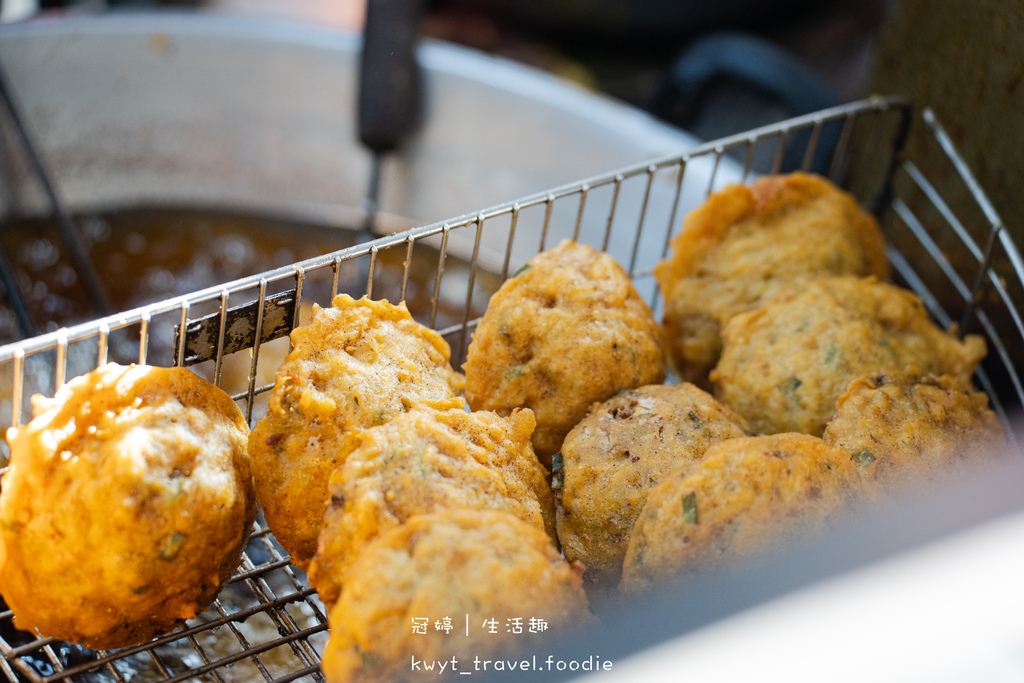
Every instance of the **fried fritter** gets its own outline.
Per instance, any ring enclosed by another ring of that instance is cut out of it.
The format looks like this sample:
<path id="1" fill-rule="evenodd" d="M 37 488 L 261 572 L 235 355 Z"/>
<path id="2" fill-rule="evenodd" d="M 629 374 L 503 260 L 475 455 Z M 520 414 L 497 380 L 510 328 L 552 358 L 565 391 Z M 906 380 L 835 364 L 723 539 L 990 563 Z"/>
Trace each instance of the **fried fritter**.
<path id="1" fill-rule="evenodd" d="M 351 567 L 340 597 L 330 613 L 331 636 L 325 649 L 322 669 L 329 683 L 422 680 L 423 672 L 411 670 L 411 659 L 436 663 L 457 658 L 461 670 L 468 670 L 473 657 L 537 646 L 565 630 L 593 622 L 578 574 L 561 557 L 544 532 L 507 513 L 488 510 L 457 510 L 417 516 L 377 537 L 363 551 Z M 534 633 L 531 620 L 543 620 L 547 626 L 545 633 Z M 441 629 L 447 618 L 451 632 Z M 422 622 L 422 634 L 413 631 Z M 493 620 L 495 633 L 486 624 Z"/>
<path id="2" fill-rule="evenodd" d="M 623 392 L 595 407 L 566 437 L 562 450 L 562 484 L 560 502 L 557 512 L 558 534 L 566 559 L 587 565 L 586 579 L 599 587 L 616 585 L 621 575 L 622 563 L 635 520 L 644 506 L 648 492 L 670 472 L 685 463 L 699 459 L 712 444 L 722 440 L 751 435 L 745 420 L 692 384 L 685 383 L 677 386 L 653 385 Z"/>
<path id="3" fill-rule="evenodd" d="M 988 407 L 988 397 L 953 377 L 921 377 L 918 373 L 892 372 L 856 379 L 837 401 L 837 408 L 822 437 L 825 442 L 852 454 L 863 479 L 872 487 L 888 490 L 902 484 L 931 480 L 985 461 L 1003 452 L 1007 444 L 1006 436 L 998 416 Z"/>
<path id="4" fill-rule="evenodd" d="M 319 538 L 318 552 L 310 566 L 310 581 L 328 607 L 336 601 L 348 568 L 368 541 L 413 516 L 449 509 L 464 508 L 504 510 L 547 532 L 554 539 L 554 505 L 545 470 L 535 456 L 529 441 L 536 421 L 529 409 L 515 410 L 508 419 L 489 412 L 439 411 L 414 411 L 398 416 L 387 424 L 362 431 L 357 436 L 360 444 L 332 474 L 329 485 L 331 499 Z"/>
<path id="5" fill-rule="evenodd" d="M 224 392 L 185 369 L 110 364 L 65 384 L 52 399 L 33 397 L 35 418 L 27 425 L 7 432 L 13 455 L 0 495 L 0 587 L 19 628 L 97 648 L 117 648 L 146 641 L 204 610 L 236 568 L 255 519 L 256 507 L 246 443 L 248 428 L 238 407 Z"/>
<path id="6" fill-rule="evenodd" d="M 472 410 L 491 410 L 505 415 L 517 407 L 528 407 L 536 414 L 537 426 L 533 436 L 534 449 L 545 465 L 550 465 L 550 456 L 559 450 L 566 434 L 587 412 L 592 402 L 605 400 L 620 390 L 663 381 L 666 372 L 660 330 L 649 307 L 638 295 L 625 271 L 610 256 L 565 239 L 559 246 L 535 256 L 495 293 L 472 339 L 466 364 L 466 398 Z"/>
<path id="7" fill-rule="evenodd" d="M 266 415 L 256 424 L 249 442 L 257 495 L 268 525 L 296 565 L 304 569 L 314 555 L 328 497 L 327 482 L 331 473 L 354 447 L 352 431 L 381 424 L 416 407 L 444 410 L 465 406 L 460 394 L 464 378 L 449 366 L 450 348 L 440 335 L 414 321 L 403 303 L 395 306 L 385 301 L 357 300 L 340 293 L 329 310 L 314 306 L 310 323 L 291 332 L 293 349 L 277 372 Z"/>
<path id="8" fill-rule="evenodd" d="M 859 492 L 860 482 L 857 470 L 849 454 L 824 444 L 820 439 L 802 434 L 782 434 L 732 439 L 710 446 L 702 460 L 677 468 L 649 493 L 647 503 L 636 522 L 624 562 L 621 589 L 626 592 L 643 592 L 657 582 L 679 575 L 684 576 L 723 566 L 825 528 L 829 521 L 846 513 Z"/>
<path id="9" fill-rule="evenodd" d="M 688 215 L 681 232 L 672 241 L 672 256 L 656 266 L 655 273 L 666 300 L 664 321 L 670 354 L 680 378 L 708 388 L 708 372 L 713 368 L 721 352 L 720 331 L 733 315 L 753 308 L 788 280 L 815 275 L 872 275 L 886 280 L 889 270 L 882 234 L 875 218 L 859 207 L 853 197 L 823 178 L 802 172 L 783 176 L 762 176 L 748 186 L 731 185 L 710 196 L 706 203 Z"/>
<path id="10" fill-rule="evenodd" d="M 809 280 L 802 291 L 785 293 L 767 301 L 754 310 L 733 317 L 723 331 L 724 351 L 711 376 L 717 398 L 747 419 L 758 433 L 800 432 L 819 436 L 835 410 L 835 401 L 857 377 L 891 371 L 910 370 L 937 375 L 948 374 L 966 383 L 986 351 L 983 338 L 969 334 L 962 342 L 930 321 L 921 300 L 909 291 L 869 278 L 840 277 Z"/>

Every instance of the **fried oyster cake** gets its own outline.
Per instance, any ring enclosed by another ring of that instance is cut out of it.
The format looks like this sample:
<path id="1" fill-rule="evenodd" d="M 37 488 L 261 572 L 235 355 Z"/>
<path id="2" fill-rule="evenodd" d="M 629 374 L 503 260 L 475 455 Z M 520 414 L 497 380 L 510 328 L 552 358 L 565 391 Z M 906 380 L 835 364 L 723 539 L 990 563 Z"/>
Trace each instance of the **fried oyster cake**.
<path id="1" fill-rule="evenodd" d="M 708 375 L 721 353 L 721 330 L 733 315 L 751 309 L 764 299 L 775 294 L 789 280 L 822 275 L 876 276 L 884 281 L 889 273 L 883 237 L 876 219 L 858 206 L 853 197 L 823 178 L 802 172 L 787 175 L 759 177 L 749 185 L 728 185 L 687 216 L 682 230 L 672 241 L 672 256 L 655 267 L 655 274 L 666 300 L 664 322 L 671 359 L 681 378 L 708 389 Z"/>
<path id="2" fill-rule="evenodd" d="M 612 257 L 566 239 L 555 248 L 535 256 L 496 291 L 472 339 L 465 367 L 467 400 L 472 410 L 490 410 L 507 416 L 516 407 L 530 407 L 538 422 L 532 445 L 544 464 L 550 466 L 550 457 L 559 450 L 566 434 L 587 412 L 592 402 L 605 400 L 620 390 L 661 382 L 666 375 L 660 328 L 648 306 L 639 296 L 626 273 Z"/>
<path id="3" fill-rule="evenodd" d="M 751 435 L 745 420 L 694 385 L 686 383 L 679 385 L 651 385 L 624 391 L 595 407 L 566 437 L 561 452 L 561 485 L 557 519 L 558 535 L 566 559 L 583 563 L 587 568 L 585 576 L 588 587 L 614 587 L 619 581 L 623 560 L 634 524 L 646 501 L 648 492 L 670 472 L 683 464 L 700 459 L 711 445 L 722 440 Z"/>
<path id="4" fill-rule="evenodd" d="M 331 476 L 329 485 L 330 501 L 319 538 L 319 549 L 309 569 L 310 582 L 328 607 L 336 601 L 347 570 L 369 540 L 414 516 L 454 508 L 503 510 L 554 536 L 554 505 L 545 470 L 535 456 L 529 441 L 536 421 L 529 409 L 521 409 L 504 418 L 490 412 L 439 411 L 417 410 L 398 416 L 385 425 L 363 430 L 357 436 L 359 444 Z"/>
<path id="5" fill-rule="evenodd" d="M 844 515 L 856 499 L 860 484 L 857 470 L 849 454 L 829 446 L 817 438 L 799 433 L 730 439 L 711 446 L 700 461 L 679 467 L 650 492 L 645 506 L 636 523 L 625 558 L 621 588 L 625 593 L 641 593 L 664 580 L 721 568 L 794 539 L 823 530 L 831 520 Z"/>
<path id="6" fill-rule="evenodd" d="M 223 391 L 185 369 L 110 364 L 63 385 L 52 400 L 34 396 L 34 418 L 26 425 L 8 432 L 12 455 L 0 494 L 0 591 L 15 615 L 14 626 L 94 648 L 109 649 L 145 642 L 203 611 L 235 570 L 255 519 L 256 507 L 246 443 L 248 428 L 239 408 Z"/>
<path id="7" fill-rule="evenodd" d="M 733 317 L 723 331 L 724 348 L 720 361 L 711 374 L 716 397 L 748 420 L 758 433 L 798 432 L 820 436 L 835 410 L 836 400 L 857 377 L 892 371 L 912 370 L 926 374 L 949 375 L 966 384 L 987 349 L 983 338 L 970 334 L 961 341 L 953 333 L 943 331 L 930 320 L 920 298 L 907 290 L 869 278 L 838 277 L 809 280 L 804 288 L 774 297 L 751 311 Z"/>
<path id="8" fill-rule="evenodd" d="M 351 435 L 359 429 L 384 424 L 396 416 L 418 407 L 446 410 L 465 406 L 460 395 L 464 378 L 450 367 L 450 348 L 438 333 L 415 322 L 404 305 L 338 295 L 329 309 L 314 306 L 310 323 L 291 332 L 293 348 L 278 370 L 267 413 L 256 425 L 249 442 L 257 496 L 268 525 L 296 565 L 305 569 L 315 553 L 328 497 L 327 483 L 332 471 L 340 465 L 355 445 Z"/>
<path id="9" fill-rule="evenodd" d="M 468 670 L 473 657 L 488 658 L 523 648 L 538 648 L 554 636 L 595 621 L 589 611 L 579 576 L 561 556 L 543 531 L 507 513 L 489 510 L 454 510 L 413 517 L 370 542 L 351 567 L 339 600 L 330 611 L 330 638 L 325 648 L 322 669 L 329 683 L 411 681 L 422 680 L 424 673 L 411 668 L 411 660 L 435 662 L 457 660 L 461 670 Z M 547 626 L 543 632 L 530 626 L 541 621 Z"/>
<path id="10" fill-rule="evenodd" d="M 837 402 L 837 408 L 822 437 L 826 443 L 850 453 L 866 483 L 873 488 L 888 490 L 900 485 L 932 480 L 968 469 L 1003 453 L 1007 445 L 1006 435 L 998 417 L 988 404 L 988 397 L 983 393 L 974 391 L 960 379 L 948 376 L 936 377 L 910 372 L 892 372 L 855 379 Z"/>

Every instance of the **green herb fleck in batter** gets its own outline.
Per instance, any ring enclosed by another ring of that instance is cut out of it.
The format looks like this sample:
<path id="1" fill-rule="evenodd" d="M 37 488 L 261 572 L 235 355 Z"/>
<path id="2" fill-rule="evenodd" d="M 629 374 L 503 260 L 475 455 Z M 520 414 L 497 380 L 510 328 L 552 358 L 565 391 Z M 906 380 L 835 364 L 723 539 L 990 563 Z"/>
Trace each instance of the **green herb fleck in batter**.
<path id="1" fill-rule="evenodd" d="M 174 531 L 165 542 L 159 554 L 160 559 L 170 562 L 176 558 L 182 548 L 185 538 L 185 534 L 179 531 Z"/>
<path id="2" fill-rule="evenodd" d="M 861 469 L 866 467 L 876 460 L 875 457 L 869 449 L 865 448 L 853 453 L 852 458 L 858 468 Z"/>
<path id="3" fill-rule="evenodd" d="M 830 344 L 826 352 L 825 361 L 826 365 L 834 365 L 838 358 L 839 352 L 839 346 L 835 343 L 830 343 Z"/>
<path id="4" fill-rule="evenodd" d="M 794 376 L 791 376 L 782 382 L 781 387 L 783 392 L 792 397 L 794 396 L 796 391 L 802 386 L 803 382 L 798 378 Z"/>
<path id="5" fill-rule="evenodd" d="M 699 514 L 695 492 L 691 492 L 684 497 L 682 501 L 683 515 L 683 520 L 685 524 L 696 525 L 699 521 Z"/>

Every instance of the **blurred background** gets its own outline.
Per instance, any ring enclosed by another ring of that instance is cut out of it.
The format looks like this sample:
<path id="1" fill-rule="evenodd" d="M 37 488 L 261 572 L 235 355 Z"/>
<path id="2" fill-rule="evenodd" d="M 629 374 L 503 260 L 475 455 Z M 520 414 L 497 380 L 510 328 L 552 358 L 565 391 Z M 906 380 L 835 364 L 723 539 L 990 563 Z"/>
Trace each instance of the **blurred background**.
<path id="1" fill-rule="evenodd" d="M 421 27 L 422 36 L 446 40 L 531 65 L 651 112 L 705 140 L 857 98 L 867 91 L 872 53 L 887 10 L 886 0 L 785 0 L 697 2 L 599 0 L 595 2 L 526 0 L 427 0 Z M 100 12 L 108 9 L 205 8 L 243 15 L 301 21 L 360 31 L 365 18 L 365 2 L 358 0 L 100 0 L 4 0 L 4 20 L 15 20 L 40 12 Z M 776 77 L 783 70 L 787 79 Z"/>
<path id="2" fill-rule="evenodd" d="M 1012 0 L 945 0 L 940 8 L 924 0 L 720 0 L 715 1 L 627 0 L 426 0 L 421 33 L 528 64 L 640 108 L 705 140 L 874 93 L 910 95 L 917 107 L 934 107 L 1010 227 L 1024 223 L 1024 202 L 1013 181 L 1024 160 L 1024 96 L 1019 87 L 1024 74 L 1024 7 Z M 110 9 L 203 8 L 237 14 L 308 22 L 360 31 L 365 17 L 364 0 L 2 0 L 0 21 L 20 20 L 41 12 L 102 12 Z"/>

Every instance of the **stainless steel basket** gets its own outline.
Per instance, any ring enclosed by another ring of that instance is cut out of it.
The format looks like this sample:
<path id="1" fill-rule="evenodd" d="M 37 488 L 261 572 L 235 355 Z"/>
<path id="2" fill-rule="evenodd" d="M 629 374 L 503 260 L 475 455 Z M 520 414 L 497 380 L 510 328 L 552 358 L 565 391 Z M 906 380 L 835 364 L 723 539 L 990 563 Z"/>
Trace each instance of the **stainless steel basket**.
<path id="1" fill-rule="evenodd" d="M 452 346 L 454 362 L 460 363 L 479 314 L 495 287 L 531 256 L 568 237 L 610 252 L 628 270 L 657 313 L 661 307 L 651 269 L 666 253 L 683 215 L 714 190 L 757 173 L 799 168 L 821 171 L 851 191 L 882 219 L 897 280 L 920 295 L 939 324 L 983 334 L 991 352 L 976 377 L 1005 426 L 1015 449 L 1018 443 L 1013 416 L 1024 401 L 1018 368 L 1024 368 L 1024 262 L 1010 235 L 929 110 L 919 123 L 937 152 L 927 167 L 905 157 L 904 144 L 913 121 L 909 104 L 901 98 L 873 98 L 700 145 L 688 152 L 596 176 L 590 179 L 274 270 L 0 348 L 0 427 L 18 426 L 28 420 L 30 394 L 52 395 L 61 384 L 110 360 L 193 367 L 232 394 L 252 422 L 259 417 L 276 361 L 267 350 L 305 320 L 310 302 L 326 305 L 337 290 L 395 300 L 409 299 L 414 249 L 437 255 L 437 263 L 427 282 L 427 307 L 412 312 L 419 321 L 439 329 Z M 259 520 L 239 570 L 210 610 L 175 631 L 147 644 L 110 652 L 96 652 L 13 630 L 11 612 L 0 612 L 0 673 L 9 681 L 104 680 L 316 680 L 327 627 L 325 609 Z M 437 312 L 442 299 L 464 302 L 460 315 L 446 323 Z M 379 264 L 390 253 L 406 264 L 399 277 L 382 274 Z M 6 463 L 7 450 L 0 451 L 0 467 Z M 467 267 L 451 268 L 456 258 Z"/>

